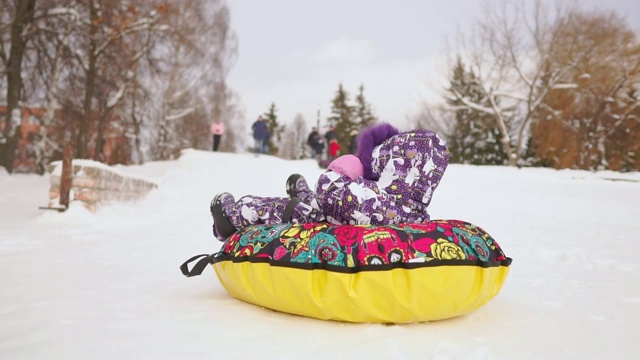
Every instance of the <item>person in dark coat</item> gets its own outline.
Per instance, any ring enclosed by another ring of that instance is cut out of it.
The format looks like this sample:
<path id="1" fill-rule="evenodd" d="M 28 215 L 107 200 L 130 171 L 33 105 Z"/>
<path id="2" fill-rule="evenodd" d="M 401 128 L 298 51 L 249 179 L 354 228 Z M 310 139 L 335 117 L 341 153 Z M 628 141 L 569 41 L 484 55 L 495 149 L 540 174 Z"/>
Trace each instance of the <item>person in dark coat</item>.
<path id="1" fill-rule="evenodd" d="M 252 126 L 253 136 L 255 142 L 254 149 L 255 154 L 268 154 L 268 142 L 270 135 L 269 129 L 261 114 Z"/>
<path id="2" fill-rule="evenodd" d="M 324 147 L 322 139 L 318 132 L 316 127 L 313 127 L 311 132 L 308 137 L 307 141 L 307 145 L 311 148 L 312 156 L 315 160 L 320 160 Z"/>

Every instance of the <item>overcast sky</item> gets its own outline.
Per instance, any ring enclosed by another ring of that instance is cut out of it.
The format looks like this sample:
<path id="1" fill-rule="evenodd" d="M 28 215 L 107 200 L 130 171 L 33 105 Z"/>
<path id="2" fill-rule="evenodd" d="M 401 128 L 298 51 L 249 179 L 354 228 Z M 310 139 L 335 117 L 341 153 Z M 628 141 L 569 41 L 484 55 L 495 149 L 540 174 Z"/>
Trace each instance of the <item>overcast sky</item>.
<path id="1" fill-rule="evenodd" d="M 354 97 L 361 83 L 365 88 L 365 95 L 381 120 L 397 123 L 404 122 L 408 116 L 416 113 L 425 99 L 433 99 L 445 84 L 447 68 L 442 64 L 447 42 L 452 43 L 459 29 L 468 29 L 469 23 L 480 16 L 482 0 L 448 0 L 444 1 L 410 0 L 305 0 L 227 0 L 231 13 L 231 26 L 237 35 L 239 46 L 238 60 L 229 77 L 229 83 L 240 95 L 248 120 L 252 121 L 275 102 L 280 120 L 288 123 L 300 112 L 308 122 L 315 121 L 318 109 L 323 120 L 329 115 L 332 99 L 340 83 Z M 636 31 L 640 30 L 640 0 L 590 0 L 581 2 L 585 8 L 615 9 Z"/>

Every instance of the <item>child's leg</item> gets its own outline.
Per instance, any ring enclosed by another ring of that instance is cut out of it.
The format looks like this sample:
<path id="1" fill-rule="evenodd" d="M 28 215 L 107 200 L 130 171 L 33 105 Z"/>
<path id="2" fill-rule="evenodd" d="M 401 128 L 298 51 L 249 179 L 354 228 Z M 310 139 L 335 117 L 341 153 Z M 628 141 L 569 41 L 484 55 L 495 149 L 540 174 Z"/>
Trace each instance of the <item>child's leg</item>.
<path id="1" fill-rule="evenodd" d="M 254 224 L 275 224 L 282 223 L 282 215 L 288 200 L 287 198 L 271 197 L 261 197 L 250 195 L 242 197 L 236 202 L 223 205 L 223 209 L 225 214 L 230 220 L 233 225 L 239 230 Z"/>
<path id="2" fill-rule="evenodd" d="M 229 219 L 224 213 L 223 206 L 235 202 L 232 194 L 224 192 L 216 195 L 212 200 L 210 205 L 210 209 L 213 220 L 213 233 L 215 237 L 221 241 L 225 241 L 228 237 L 237 231 L 237 228 L 231 223 Z"/>
<path id="3" fill-rule="evenodd" d="M 277 224 L 286 222 L 284 218 L 285 209 L 290 200 L 289 198 L 279 197 L 260 197 L 248 195 L 241 198 L 236 202 L 227 204 L 223 207 L 224 212 L 234 226 L 239 230 L 251 225 L 260 224 Z M 322 221 L 324 218 L 321 213 L 313 192 L 309 191 L 299 193 L 297 198 L 299 202 L 295 206 L 291 214 L 291 218 L 288 222 L 295 223 L 304 223 Z"/>
<path id="4" fill-rule="evenodd" d="M 295 207 L 292 214 L 290 222 L 298 224 L 301 223 L 309 223 L 325 221 L 325 217 L 320 208 L 316 193 L 311 190 L 303 177 L 299 177 L 296 182 L 296 197 L 299 202 Z"/>

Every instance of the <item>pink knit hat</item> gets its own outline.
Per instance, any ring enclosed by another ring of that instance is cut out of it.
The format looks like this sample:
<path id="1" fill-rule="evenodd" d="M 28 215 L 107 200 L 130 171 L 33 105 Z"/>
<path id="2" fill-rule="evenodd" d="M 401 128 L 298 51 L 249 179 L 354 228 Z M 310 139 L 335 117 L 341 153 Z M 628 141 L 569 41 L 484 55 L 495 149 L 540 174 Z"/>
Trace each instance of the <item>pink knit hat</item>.
<path id="1" fill-rule="evenodd" d="M 363 165 L 358 157 L 352 154 L 348 154 L 339 157 L 330 163 L 327 169 L 346 176 L 353 180 L 363 175 L 364 171 Z"/>

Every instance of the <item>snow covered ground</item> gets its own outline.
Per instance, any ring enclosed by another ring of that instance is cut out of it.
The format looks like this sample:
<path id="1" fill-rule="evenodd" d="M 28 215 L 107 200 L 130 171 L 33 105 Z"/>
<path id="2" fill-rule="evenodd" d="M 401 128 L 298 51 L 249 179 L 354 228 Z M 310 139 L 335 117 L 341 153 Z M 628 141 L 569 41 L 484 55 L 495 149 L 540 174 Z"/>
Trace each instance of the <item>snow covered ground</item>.
<path id="1" fill-rule="evenodd" d="M 123 172 L 143 176 L 158 182 L 160 186 L 139 203 L 106 205 L 93 214 L 74 204 L 65 214 L 37 209 L 48 201 L 48 176 L 0 174 L 0 358 L 5 359 L 302 359 L 419 359 L 637 359 L 640 328 L 640 174 L 603 173 L 450 165 L 430 207 L 433 219 L 462 219 L 477 224 L 489 232 L 513 260 L 511 272 L 500 294 L 480 309 L 466 316 L 437 322 L 406 325 L 354 324 L 318 320 L 279 313 L 242 302 L 226 294 L 210 267 L 200 277 L 184 278 L 177 267 L 191 255 L 216 252 L 221 244 L 212 238 L 208 205 L 213 195 L 224 190 L 234 194 L 283 195 L 286 176 L 299 171 L 313 184 L 321 171 L 311 160 L 287 161 L 267 156 L 214 153 L 189 150 L 177 161 L 149 163 L 142 166 L 117 167 Z"/>

